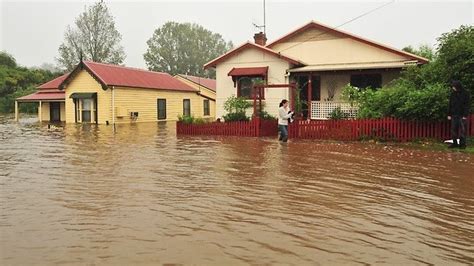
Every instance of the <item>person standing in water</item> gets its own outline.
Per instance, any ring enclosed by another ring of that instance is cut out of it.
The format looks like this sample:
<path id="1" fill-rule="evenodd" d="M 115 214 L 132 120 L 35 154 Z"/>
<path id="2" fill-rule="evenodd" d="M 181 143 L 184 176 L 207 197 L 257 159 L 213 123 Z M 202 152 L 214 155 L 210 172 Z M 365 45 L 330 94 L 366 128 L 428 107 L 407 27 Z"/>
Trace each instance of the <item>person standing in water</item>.
<path id="1" fill-rule="evenodd" d="M 454 148 L 458 147 L 462 149 L 466 148 L 467 117 L 469 116 L 470 106 L 470 96 L 469 92 L 464 89 L 460 81 L 451 81 L 452 94 L 451 92 L 449 102 L 448 115 L 447 119 L 451 121 L 451 131 L 453 143 L 448 148 Z M 458 137 L 460 140 L 459 145 L 457 141 Z"/>
<path id="2" fill-rule="evenodd" d="M 278 127 L 279 129 L 280 135 L 279 140 L 285 142 L 287 142 L 288 138 L 288 120 L 292 117 L 293 113 L 289 111 L 288 104 L 289 104 L 287 100 L 285 99 L 280 102 L 279 107 Z"/>

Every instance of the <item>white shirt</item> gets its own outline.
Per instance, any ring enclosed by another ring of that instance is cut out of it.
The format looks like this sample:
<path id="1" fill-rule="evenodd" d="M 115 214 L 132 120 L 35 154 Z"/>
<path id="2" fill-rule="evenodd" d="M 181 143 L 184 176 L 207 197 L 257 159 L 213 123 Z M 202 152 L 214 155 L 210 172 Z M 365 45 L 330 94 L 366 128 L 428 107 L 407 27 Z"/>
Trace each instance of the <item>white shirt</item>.
<path id="1" fill-rule="evenodd" d="M 278 124 L 281 125 L 288 125 L 288 118 L 290 118 L 292 113 L 288 114 L 288 109 L 283 107 L 281 107 L 280 106 L 279 111 Z"/>

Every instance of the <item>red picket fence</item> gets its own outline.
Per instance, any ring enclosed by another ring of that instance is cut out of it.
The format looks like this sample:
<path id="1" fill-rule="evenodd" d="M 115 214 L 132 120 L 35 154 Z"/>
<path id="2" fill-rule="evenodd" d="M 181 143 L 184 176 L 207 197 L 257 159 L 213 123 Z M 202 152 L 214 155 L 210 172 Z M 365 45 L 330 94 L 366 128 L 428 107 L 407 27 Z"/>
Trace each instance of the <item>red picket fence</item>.
<path id="1" fill-rule="evenodd" d="M 341 120 L 322 120 L 296 121 L 289 126 L 289 138 L 317 139 L 350 140 L 357 140 L 367 138 L 372 138 L 396 141 L 408 141 L 416 139 L 430 138 L 442 140 L 450 138 L 450 121 L 436 122 L 406 121 L 393 118 L 384 118 L 382 119 Z M 467 135 L 474 135 L 474 114 L 468 118 L 468 122 Z"/>
<path id="2" fill-rule="evenodd" d="M 316 139 L 323 139 L 342 140 L 346 141 L 353 140 L 358 140 L 366 138 L 372 138 L 396 141 L 407 141 L 426 138 L 437 139 L 441 140 L 450 138 L 450 121 L 434 122 L 406 121 L 393 118 L 384 118 L 382 119 L 340 120 L 297 120 L 289 125 L 289 138 Z M 217 122 L 201 124 L 185 124 L 181 122 L 177 122 L 177 135 L 215 135 L 256 137 L 269 136 L 276 136 L 278 133 L 276 120 L 264 120 L 256 118 L 250 121 L 234 122 Z M 467 134 L 474 137 L 474 114 L 468 118 L 468 123 Z"/>
<path id="3" fill-rule="evenodd" d="M 257 118 L 255 118 L 250 121 L 226 122 L 216 122 L 200 124 L 186 124 L 178 121 L 176 127 L 178 135 L 213 135 L 236 136 L 254 137 L 269 136 L 276 136 L 278 133 L 278 126 L 276 120 L 264 120 Z"/>

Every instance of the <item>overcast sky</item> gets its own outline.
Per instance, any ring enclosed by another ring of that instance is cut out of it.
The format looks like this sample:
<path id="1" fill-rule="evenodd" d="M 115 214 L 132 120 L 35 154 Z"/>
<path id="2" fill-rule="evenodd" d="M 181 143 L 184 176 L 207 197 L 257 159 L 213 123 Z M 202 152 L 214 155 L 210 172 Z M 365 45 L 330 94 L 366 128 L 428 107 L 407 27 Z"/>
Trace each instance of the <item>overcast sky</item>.
<path id="1" fill-rule="evenodd" d="M 106 1 L 115 19 L 117 29 L 122 35 L 122 44 L 126 54 L 125 65 L 146 68 L 143 55 L 146 50 L 146 41 L 151 37 L 154 30 L 168 21 L 187 22 L 197 23 L 214 32 L 220 33 L 227 40 L 231 40 L 236 46 L 250 39 L 257 30 L 251 23 L 263 24 L 263 1 L 237 1 Z M 465 24 L 473 25 L 474 1 L 402 1 L 398 0 L 370 14 L 341 27 L 341 29 L 384 44 L 400 49 L 408 45 L 416 46 L 423 44 L 435 45 L 437 36 Z M 91 4 L 95 1 L 10 1 L 0 0 L 0 49 L 13 55 L 19 64 L 26 66 L 38 66 L 44 63 L 54 63 L 67 25 L 73 25 L 76 17 L 84 10 L 84 6 Z M 278 1 L 266 0 L 267 38 L 271 41 L 313 20 L 332 26 L 337 26 L 353 18 L 390 1 Z"/>

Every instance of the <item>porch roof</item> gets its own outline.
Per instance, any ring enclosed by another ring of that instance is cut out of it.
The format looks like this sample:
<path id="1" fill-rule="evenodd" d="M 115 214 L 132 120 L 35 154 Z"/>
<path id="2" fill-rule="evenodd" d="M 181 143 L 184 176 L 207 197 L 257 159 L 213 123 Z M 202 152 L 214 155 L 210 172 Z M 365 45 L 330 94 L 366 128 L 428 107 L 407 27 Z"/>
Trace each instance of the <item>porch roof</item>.
<path id="1" fill-rule="evenodd" d="M 376 62 L 354 63 L 346 63 L 330 64 L 326 64 L 310 65 L 302 67 L 290 69 L 287 71 L 292 72 L 299 72 L 322 71 L 333 71 L 352 70 L 371 69 L 375 69 L 398 68 L 405 68 L 412 65 L 416 65 L 418 61 L 394 61 L 390 62 Z"/>
<path id="2" fill-rule="evenodd" d="M 228 74 L 228 76 L 267 76 L 268 70 L 268 66 L 264 66 L 266 67 L 252 67 L 236 68 L 232 68 L 232 69 Z"/>
<path id="3" fill-rule="evenodd" d="M 28 102 L 47 101 L 65 101 L 65 95 L 64 91 L 54 90 L 43 91 L 39 91 L 22 97 L 16 99 L 17 101 L 22 102 Z"/>

